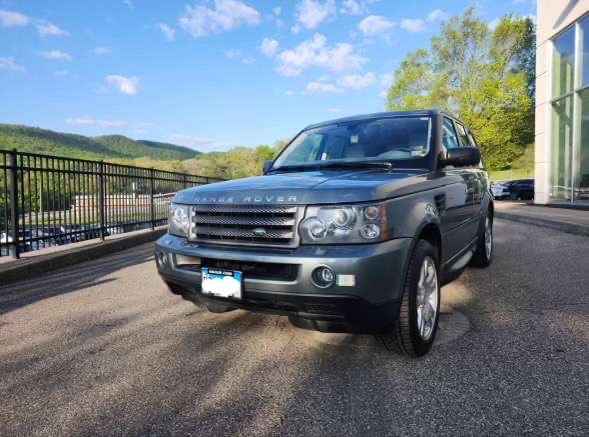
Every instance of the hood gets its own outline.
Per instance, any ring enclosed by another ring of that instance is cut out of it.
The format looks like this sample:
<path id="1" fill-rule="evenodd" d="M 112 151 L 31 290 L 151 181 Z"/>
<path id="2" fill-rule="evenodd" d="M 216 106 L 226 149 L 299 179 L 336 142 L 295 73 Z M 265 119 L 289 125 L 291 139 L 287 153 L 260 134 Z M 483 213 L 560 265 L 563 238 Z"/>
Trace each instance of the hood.
<path id="1" fill-rule="evenodd" d="M 174 202 L 190 204 L 195 203 L 272 204 L 281 203 L 295 205 L 346 203 L 380 200 L 424 190 L 429 180 L 427 170 L 392 170 L 374 169 L 350 171 L 346 169 L 281 174 L 253 177 L 205 185 L 184 190 L 176 194 Z"/>

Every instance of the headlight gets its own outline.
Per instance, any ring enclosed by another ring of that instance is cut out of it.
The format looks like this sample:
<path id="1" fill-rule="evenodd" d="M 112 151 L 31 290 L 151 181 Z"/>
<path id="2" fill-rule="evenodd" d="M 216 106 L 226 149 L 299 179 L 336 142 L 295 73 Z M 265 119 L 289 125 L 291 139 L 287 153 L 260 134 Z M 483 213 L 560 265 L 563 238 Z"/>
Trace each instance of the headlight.
<path id="1" fill-rule="evenodd" d="M 342 206 L 308 207 L 305 218 L 300 224 L 300 236 L 303 244 L 345 244 L 362 243 L 382 241 L 387 239 L 387 224 L 385 206 L 384 205 Z"/>
<path id="2" fill-rule="evenodd" d="M 173 235 L 184 237 L 188 237 L 190 230 L 191 225 L 190 212 L 190 207 L 186 205 L 182 205 L 171 203 L 170 206 L 170 213 L 168 223 L 168 232 Z"/>

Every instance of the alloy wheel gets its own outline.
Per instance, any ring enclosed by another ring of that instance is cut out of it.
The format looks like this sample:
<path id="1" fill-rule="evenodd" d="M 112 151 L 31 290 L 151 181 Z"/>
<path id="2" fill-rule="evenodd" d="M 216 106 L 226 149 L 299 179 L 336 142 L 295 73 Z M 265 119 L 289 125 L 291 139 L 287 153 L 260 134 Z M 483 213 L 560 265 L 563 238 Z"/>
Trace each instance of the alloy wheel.
<path id="1" fill-rule="evenodd" d="M 419 334 L 422 339 L 427 341 L 433 333 L 435 324 L 437 317 L 439 293 L 437 272 L 435 262 L 430 256 L 424 258 L 421 268 L 419 280 L 417 286 L 417 326 Z"/>

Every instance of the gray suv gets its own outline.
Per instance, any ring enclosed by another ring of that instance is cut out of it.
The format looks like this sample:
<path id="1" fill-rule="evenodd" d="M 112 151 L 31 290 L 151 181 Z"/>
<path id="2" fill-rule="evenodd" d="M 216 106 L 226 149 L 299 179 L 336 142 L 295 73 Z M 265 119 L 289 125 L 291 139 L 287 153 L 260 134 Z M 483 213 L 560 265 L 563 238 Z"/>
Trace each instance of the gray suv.
<path id="1" fill-rule="evenodd" d="M 370 333 L 381 336 L 387 347 L 414 357 L 426 354 L 434 342 L 440 313 L 440 287 L 457 278 L 467 265 L 486 267 L 491 263 L 493 251 L 493 204 L 489 182 L 473 135 L 459 120 L 439 110 L 382 113 L 345 118 L 312 125 L 301 131 L 275 159 L 264 164 L 264 175 L 191 188 L 177 193 L 172 202 L 168 233 L 156 241 L 155 254 L 158 270 L 171 291 L 216 313 L 240 309 L 284 315 L 297 327 L 328 332 Z"/>

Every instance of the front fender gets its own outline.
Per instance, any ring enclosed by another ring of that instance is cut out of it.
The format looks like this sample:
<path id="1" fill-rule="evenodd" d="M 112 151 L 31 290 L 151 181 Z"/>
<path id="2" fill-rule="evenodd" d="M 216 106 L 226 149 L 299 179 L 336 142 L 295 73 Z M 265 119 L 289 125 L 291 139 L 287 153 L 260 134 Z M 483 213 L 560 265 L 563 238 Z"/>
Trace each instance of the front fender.
<path id="1" fill-rule="evenodd" d="M 392 238 L 416 238 L 426 226 L 433 224 L 440 228 L 441 223 L 438 209 L 435 203 L 435 196 L 443 192 L 440 190 L 431 190 L 389 200 L 386 205 L 389 236 Z"/>

